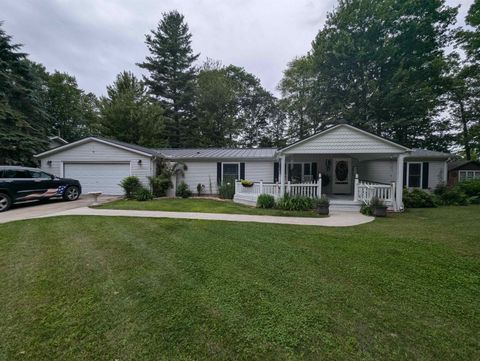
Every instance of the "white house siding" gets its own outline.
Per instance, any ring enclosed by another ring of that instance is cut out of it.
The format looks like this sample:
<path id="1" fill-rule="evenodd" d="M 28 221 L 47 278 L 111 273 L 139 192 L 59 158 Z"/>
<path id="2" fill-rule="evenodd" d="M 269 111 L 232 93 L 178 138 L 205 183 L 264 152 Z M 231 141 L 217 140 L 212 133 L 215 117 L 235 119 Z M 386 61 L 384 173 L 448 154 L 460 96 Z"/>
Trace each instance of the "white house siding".
<path id="1" fill-rule="evenodd" d="M 255 181 L 273 182 L 274 174 L 274 161 L 252 161 L 250 162 L 245 162 L 245 179 Z"/>
<path id="2" fill-rule="evenodd" d="M 445 163 L 444 161 L 429 161 L 429 176 L 428 187 L 431 189 L 435 189 L 438 185 L 442 183 L 446 184 Z"/>
<path id="3" fill-rule="evenodd" d="M 218 193 L 217 184 L 217 162 L 207 161 L 184 161 L 188 169 L 185 171 L 185 175 L 182 180 L 187 183 L 191 191 L 195 193 L 199 183 L 205 185 L 205 193 L 212 194 Z"/>
<path id="4" fill-rule="evenodd" d="M 393 182 L 397 180 L 397 162 L 389 160 L 373 160 L 371 161 L 364 161 L 358 163 L 358 169 L 359 179 L 364 180 L 377 182 L 384 183 L 389 183 Z"/>
<path id="5" fill-rule="evenodd" d="M 367 153 L 400 153 L 405 151 L 401 148 L 390 143 L 365 133 L 359 130 L 348 127 L 339 127 L 313 137 L 307 141 L 293 146 L 282 153 L 287 154 L 315 153 L 332 154 Z"/>
<path id="6" fill-rule="evenodd" d="M 71 162 L 94 162 L 99 163 L 103 162 L 107 163 L 114 162 L 129 162 L 131 175 L 137 176 L 145 186 L 148 186 L 148 177 L 153 173 L 152 163 L 149 157 L 113 146 L 95 141 L 90 141 L 58 152 L 53 154 L 43 156 L 41 159 L 41 169 L 47 172 L 55 175 L 61 177 L 63 176 L 63 164 Z M 48 165 L 48 161 L 52 162 L 51 166 Z M 142 162 L 139 164 L 139 159 Z"/>

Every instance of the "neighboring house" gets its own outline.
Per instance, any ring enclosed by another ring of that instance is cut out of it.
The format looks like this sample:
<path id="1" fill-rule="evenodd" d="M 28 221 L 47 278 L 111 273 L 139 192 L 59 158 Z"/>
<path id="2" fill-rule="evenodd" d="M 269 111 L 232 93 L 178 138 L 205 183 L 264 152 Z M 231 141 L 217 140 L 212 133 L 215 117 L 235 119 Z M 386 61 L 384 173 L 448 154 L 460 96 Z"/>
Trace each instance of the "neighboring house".
<path id="1" fill-rule="evenodd" d="M 68 142 L 62 138 L 58 136 L 50 136 L 49 139 L 49 149 L 52 149 L 63 145 L 68 144 Z"/>
<path id="2" fill-rule="evenodd" d="M 447 184 L 450 186 L 453 186 L 465 180 L 480 179 L 480 161 L 470 160 L 459 160 L 457 161 L 453 161 L 448 163 L 448 180 Z"/>
<path id="3" fill-rule="evenodd" d="M 41 169 L 62 177 L 71 177 L 81 181 L 84 192 L 101 191 L 107 194 L 121 194 L 122 190 L 118 185 L 121 179 L 129 175 L 137 175 L 144 184 L 148 186 L 148 176 L 155 174 L 155 158 L 162 158 L 185 163 L 188 168 L 184 176 L 175 180 L 176 184 L 184 180 L 194 192 L 199 183 L 205 185 L 205 193 L 218 193 L 218 184 L 235 179 L 247 179 L 256 182 L 253 187 L 245 187 L 236 182 L 235 202 L 254 204 L 259 193 L 269 193 L 277 197 L 286 193 L 317 197 L 320 193 L 328 195 L 334 205 L 358 209 L 360 204 L 374 196 L 382 198 L 392 210 L 401 210 L 403 187 L 428 189 L 432 190 L 438 185 L 447 181 L 447 160 L 450 154 L 418 149 L 411 149 L 346 124 L 340 124 L 282 149 L 270 148 L 246 149 L 214 149 L 210 148 L 188 149 L 152 149 L 97 137 L 86 138 L 37 155 L 41 162 Z"/>

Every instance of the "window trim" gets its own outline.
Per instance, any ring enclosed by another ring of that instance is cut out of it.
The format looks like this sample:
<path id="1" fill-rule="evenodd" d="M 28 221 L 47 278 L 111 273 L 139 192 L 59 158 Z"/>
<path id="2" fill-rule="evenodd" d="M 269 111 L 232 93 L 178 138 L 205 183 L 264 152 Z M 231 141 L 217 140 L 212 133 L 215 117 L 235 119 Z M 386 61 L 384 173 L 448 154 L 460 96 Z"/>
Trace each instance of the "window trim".
<path id="1" fill-rule="evenodd" d="M 407 173 L 406 178 L 407 188 L 417 188 L 422 189 L 423 181 L 423 162 L 407 162 Z M 418 187 L 410 186 L 410 181 L 409 177 L 410 173 L 410 164 L 420 164 L 420 183 Z"/>
<path id="2" fill-rule="evenodd" d="M 228 164 L 226 165 L 232 164 L 236 164 L 237 166 L 237 177 L 236 179 L 237 181 L 240 180 L 240 163 L 242 162 L 222 162 L 221 173 L 221 181 L 223 185 L 224 179 L 224 164 Z"/>

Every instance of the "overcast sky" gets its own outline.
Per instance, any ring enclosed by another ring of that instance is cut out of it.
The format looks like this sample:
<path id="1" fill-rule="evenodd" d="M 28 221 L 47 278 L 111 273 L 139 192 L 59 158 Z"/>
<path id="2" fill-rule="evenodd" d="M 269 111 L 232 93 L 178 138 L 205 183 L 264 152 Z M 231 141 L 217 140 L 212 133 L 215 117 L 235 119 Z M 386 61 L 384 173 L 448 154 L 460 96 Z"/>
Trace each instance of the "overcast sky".
<path id="1" fill-rule="evenodd" d="M 129 0 L 1 0 L 0 17 L 8 34 L 14 36 L 14 42 L 24 44 L 23 51 L 30 53 L 30 58 L 45 65 L 48 71 L 58 70 L 67 72 L 76 77 L 80 87 L 99 95 L 104 94 L 106 85 L 111 84 L 120 71 L 129 70 L 140 75 L 140 70 L 134 63 L 142 61 L 147 53 L 144 35 L 156 26 L 163 12 L 176 9 L 185 15 L 192 34 L 194 51 L 201 54 L 200 63 L 208 57 L 229 64 L 241 66 L 258 76 L 267 89 L 274 91 L 288 62 L 295 57 L 305 54 L 310 48 L 311 42 L 324 23 L 327 13 L 333 10 L 337 0 Z M 447 0 L 450 5 L 462 4 L 459 19 L 462 25 L 466 12 L 474 0 Z"/>

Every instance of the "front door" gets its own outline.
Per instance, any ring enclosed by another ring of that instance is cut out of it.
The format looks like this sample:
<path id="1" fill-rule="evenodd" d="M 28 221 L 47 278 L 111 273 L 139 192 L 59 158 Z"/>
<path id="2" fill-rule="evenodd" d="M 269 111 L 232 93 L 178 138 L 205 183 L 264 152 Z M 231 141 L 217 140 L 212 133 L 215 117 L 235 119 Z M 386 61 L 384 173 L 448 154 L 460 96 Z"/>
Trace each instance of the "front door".
<path id="1" fill-rule="evenodd" d="M 332 179 L 332 193 L 337 194 L 351 194 L 351 178 L 352 180 L 351 171 L 351 159 L 347 158 L 333 158 Z"/>

